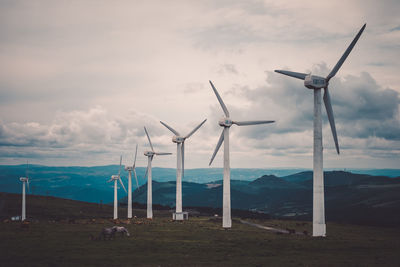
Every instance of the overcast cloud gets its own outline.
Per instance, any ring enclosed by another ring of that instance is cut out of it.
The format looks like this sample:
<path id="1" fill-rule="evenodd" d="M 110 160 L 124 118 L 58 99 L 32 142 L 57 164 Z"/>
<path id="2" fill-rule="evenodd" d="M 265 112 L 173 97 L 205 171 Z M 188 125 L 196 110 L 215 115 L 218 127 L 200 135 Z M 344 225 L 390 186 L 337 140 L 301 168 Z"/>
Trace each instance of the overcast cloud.
<path id="1" fill-rule="evenodd" d="M 400 152 L 400 78 L 398 74 L 400 53 L 400 4 L 396 1 L 346 1 L 345 7 L 341 2 L 289 1 L 240 1 L 236 0 L 212 1 L 89 1 L 1 1 L 0 6 L 0 164 L 21 164 L 27 159 L 32 163 L 54 165 L 89 165 L 118 164 L 119 153 L 132 160 L 133 149 L 138 143 L 140 154 L 148 148 L 143 126 L 147 127 L 157 149 L 175 154 L 159 158 L 154 161 L 155 166 L 176 167 L 175 145 L 171 141 L 172 134 L 158 122 L 163 121 L 185 134 L 207 117 L 207 123 L 187 141 L 185 167 L 207 167 L 221 130 L 217 123 L 223 113 L 207 80 L 213 81 L 229 109 L 233 119 L 241 120 L 266 119 L 276 120 L 275 124 L 231 128 L 231 167 L 312 167 L 312 91 L 304 87 L 302 81 L 275 73 L 273 69 L 284 69 L 324 76 L 328 74 L 363 24 L 368 25 L 356 46 L 330 85 L 330 90 L 341 151 L 339 157 L 335 152 L 333 140 L 324 110 L 323 138 L 325 166 L 341 168 L 398 168 Z M 222 166 L 222 154 L 218 154 L 213 166 Z M 139 156 L 139 166 L 146 166 L 146 157 Z"/>

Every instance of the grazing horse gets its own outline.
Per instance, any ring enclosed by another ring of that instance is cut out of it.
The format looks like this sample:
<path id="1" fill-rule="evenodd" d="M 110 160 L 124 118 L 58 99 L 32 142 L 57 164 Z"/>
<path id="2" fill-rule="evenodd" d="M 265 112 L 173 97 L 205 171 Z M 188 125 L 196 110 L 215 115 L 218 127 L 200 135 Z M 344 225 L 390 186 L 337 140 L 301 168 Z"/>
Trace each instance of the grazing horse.
<path id="1" fill-rule="evenodd" d="M 130 236 L 129 232 L 128 231 L 125 227 L 117 226 L 113 226 L 112 228 L 116 233 L 120 233 L 122 237 L 125 233 L 127 235 L 125 236 Z"/>
<path id="2" fill-rule="evenodd" d="M 104 228 L 103 228 L 98 238 L 100 241 L 103 237 L 104 240 L 114 238 L 115 236 L 116 229 L 115 231 L 114 227 L 106 227 Z"/>

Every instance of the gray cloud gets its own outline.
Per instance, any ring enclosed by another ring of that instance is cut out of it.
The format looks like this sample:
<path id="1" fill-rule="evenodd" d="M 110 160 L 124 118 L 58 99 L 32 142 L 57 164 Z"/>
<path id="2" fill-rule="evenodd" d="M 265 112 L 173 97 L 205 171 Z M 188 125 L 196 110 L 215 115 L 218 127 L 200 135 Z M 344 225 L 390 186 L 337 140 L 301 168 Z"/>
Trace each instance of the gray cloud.
<path id="1" fill-rule="evenodd" d="M 145 114 L 134 112 L 129 113 L 123 117 L 116 117 L 101 107 L 96 107 L 86 111 L 76 111 L 64 113 L 58 113 L 52 123 L 48 124 L 32 123 L 6 123 L 2 122 L 0 126 L 0 146 L 3 148 L 0 157 L 9 157 L 10 154 L 28 157 L 57 157 L 62 155 L 62 157 L 70 157 L 80 151 L 84 158 L 87 154 L 100 153 L 118 153 L 131 150 L 134 145 L 138 143 L 148 143 L 144 133 L 143 126 L 146 125 L 153 139 L 153 143 L 161 149 L 165 148 L 166 141 L 159 142 L 161 130 L 157 120 Z"/>
<path id="2" fill-rule="evenodd" d="M 370 74 L 364 72 L 357 76 L 350 75 L 341 80 L 339 79 L 334 80 L 331 84 L 332 91 L 336 91 L 333 99 L 335 114 L 339 122 L 340 128 L 344 134 L 353 137 L 368 137 L 375 136 L 390 140 L 400 140 L 399 106 L 400 102 L 399 93 L 389 88 L 381 88 L 371 76 Z"/>
<path id="3" fill-rule="evenodd" d="M 396 26 L 398 27 L 395 27 L 389 30 L 392 32 L 393 31 L 400 31 L 400 26 Z"/>
<path id="4" fill-rule="evenodd" d="M 237 75 L 238 73 L 238 72 L 234 64 L 222 64 L 219 69 L 218 72 L 218 73 L 222 75 L 227 74 L 232 74 Z"/>
<path id="5" fill-rule="evenodd" d="M 349 75 L 342 79 L 334 78 L 330 84 L 330 91 L 334 113 L 339 135 L 347 136 L 357 138 L 378 137 L 390 140 L 400 140 L 399 106 L 400 100 L 398 92 L 388 88 L 381 88 L 372 77 L 370 74 L 364 72 L 357 76 Z M 273 127 L 269 132 L 279 133 L 295 131 L 295 132 L 308 130 L 312 128 L 313 96 L 312 91 L 305 88 L 302 81 L 271 72 L 267 72 L 267 83 L 270 85 L 254 89 L 242 88 L 242 95 L 252 101 L 251 108 L 248 112 L 253 114 L 258 112 L 262 114 L 268 113 L 269 106 L 273 111 L 272 117 L 277 117 L 276 127 Z M 264 137 L 265 131 L 255 129 L 251 130 L 255 137 Z M 319 66 L 320 72 L 327 72 L 326 66 L 323 64 Z M 326 124 L 327 120 L 324 112 L 324 121 Z"/>
<path id="6" fill-rule="evenodd" d="M 244 167 L 283 166 L 307 166 L 312 150 L 312 91 L 305 88 L 301 82 L 272 72 L 275 67 L 291 66 L 294 71 L 306 72 L 308 67 L 325 59 L 330 65 L 317 64 L 311 69 L 315 74 L 326 75 L 364 21 L 369 25 L 339 76 L 331 81 L 331 93 L 340 142 L 344 154 L 349 153 L 361 160 L 338 162 L 328 154 L 327 161 L 340 165 L 352 161 L 353 166 L 378 165 L 397 166 L 393 159 L 399 156 L 399 126 L 398 96 L 400 80 L 398 75 L 399 41 L 399 1 L 348 1 L 344 10 L 341 2 L 307 0 L 300 2 L 288 1 L 231 0 L 213 1 L 150 1 L 110 3 L 102 0 L 73 2 L 40 0 L 36 1 L 1 1 L 0 6 L 0 142 L 2 163 L 15 163 L 22 157 L 40 158 L 40 163 L 57 164 L 89 164 L 96 165 L 109 162 L 121 153 L 129 153 L 136 142 L 146 150 L 147 144 L 142 125 L 147 126 L 155 144 L 162 150 L 174 151 L 170 133 L 159 124 L 159 119 L 188 131 L 205 117 L 209 120 L 188 144 L 188 166 L 206 167 L 221 130 L 217 123 L 222 112 L 208 83 L 209 78 L 213 80 L 229 108 L 235 120 L 272 119 L 277 123 L 261 126 L 232 128 L 232 166 Z M 324 116 L 324 144 L 328 152 L 334 148 L 329 126 Z M 157 163 L 175 167 L 175 159 L 157 159 Z M 266 81 L 263 70 L 268 70 Z"/>
<path id="7" fill-rule="evenodd" d="M 311 155 L 312 151 L 313 97 L 313 91 L 305 88 L 302 81 L 271 72 L 267 72 L 266 85 L 254 88 L 243 86 L 238 90 L 229 91 L 249 102 L 243 107 L 228 106 L 234 119 L 275 119 L 276 123 L 263 126 L 235 127 L 232 133 L 237 142 L 243 144 L 243 148 L 250 147 L 267 150 L 272 155 L 278 156 L 283 155 L 295 157 Z M 330 91 L 340 145 L 342 152 L 365 157 L 393 158 L 400 154 L 400 118 L 399 107 L 400 101 L 398 92 L 389 88 L 382 88 L 369 73 L 363 72 L 359 76 L 348 75 L 343 78 L 335 78 L 331 80 Z M 334 153 L 334 147 L 329 124 L 324 107 L 323 110 L 324 146 Z M 314 65 L 313 73 L 317 75 L 329 72 L 325 64 Z"/>
<path id="8" fill-rule="evenodd" d="M 184 93 L 187 94 L 197 93 L 205 89 L 203 83 L 189 83 L 184 86 Z"/>

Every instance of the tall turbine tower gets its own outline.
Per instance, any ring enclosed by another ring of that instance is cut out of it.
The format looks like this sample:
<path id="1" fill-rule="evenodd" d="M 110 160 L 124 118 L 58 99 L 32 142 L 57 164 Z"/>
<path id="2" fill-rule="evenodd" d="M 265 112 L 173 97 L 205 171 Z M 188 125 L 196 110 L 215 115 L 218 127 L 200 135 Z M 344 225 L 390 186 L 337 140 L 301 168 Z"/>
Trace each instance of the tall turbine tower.
<path id="1" fill-rule="evenodd" d="M 182 180 L 184 176 L 184 144 L 185 140 L 195 133 L 206 121 L 206 119 L 196 127 L 188 134 L 186 136 L 182 136 L 175 130 L 169 126 L 165 123 L 161 121 L 159 122 L 163 125 L 168 129 L 174 134 L 172 141 L 177 144 L 177 160 L 176 183 L 176 211 L 174 215 L 174 220 L 183 220 L 184 218 L 182 211 Z"/>
<path id="2" fill-rule="evenodd" d="M 231 228 L 232 221 L 231 218 L 231 210 L 230 187 L 230 171 L 229 148 L 229 128 L 234 124 L 242 126 L 273 123 L 275 121 L 234 121 L 230 119 L 229 111 L 228 110 L 219 94 L 211 81 L 210 82 L 213 90 L 223 110 L 225 117 L 222 117 L 219 121 L 219 126 L 224 127 L 216 147 L 209 164 L 210 166 L 214 159 L 223 141 L 224 143 L 224 164 L 223 187 L 223 228 Z"/>
<path id="3" fill-rule="evenodd" d="M 27 161 L 26 170 L 26 177 L 20 177 L 20 181 L 22 182 L 22 210 L 21 219 L 22 221 L 26 220 L 26 192 L 25 187 L 27 186 L 28 192 L 29 190 L 29 184 L 28 167 L 28 163 Z"/>
<path id="4" fill-rule="evenodd" d="M 129 166 L 125 167 L 125 171 L 127 171 L 129 172 L 128 183 L 128 214 L 127 216 L 129 219 L 132 218 L 132 171 L 133 171 L 136 181 L 137 188 L 139 188 L 137 176 L 135 168 L 136 159 L 137 155 L 137 150 L 138 146 L 136 144 L 136 149 L 135 153 L 134 162 L 132 166 Z"/>
<path id="5" fill-rule="evenodd" d="M 326 78 L 309 74 L 300 73 L 282 70 L 274 70 L 276 72 L 303 80 L 306 88 L 314 90 L 314 132 L 313 155 L 313 236 L 326 236 L 326 230 L 324 204 L 324 187 L 323 164 L 322 130 L 321 105 L 321 89 L 324 88 L 324 94 L 323 98 L 335 144 L 337 153 L 339 154 L 339 148 L 333 112 L 328 87 L 330 79 L 334 77 L 352 50 L 367 25 L 364 24 L 335 66 Z"/>
<path id="6" fill-rule="evenodd" d="M 145 150 L 144 155 L 148 157 L 148 164 L 145 177 L 147 173 L 148 180 L 147 185 L 147 216 L 148 220 L 153 218 L 152 201 L 152 165 L 151 165 L 154 155 L 171 155 L 172 153 L 159 152 L 155 152 L 153 147 L 148 133 L 146 127 L 144 127 L 144 129 L 148 139 L 150 147 L 151 147 L 151 151 L 146 151 Z"/>
<path id="7" fill-rule="evenodd" d="M 125 186 L 124 186 L 120 177 L 121 168 L 122 160 L 122 154 L 120 157 L 120 165 L 118 175 L 112 175 L 110 180 L 106 181 L 109 182 L 114 181 L 114 208 L 113 219 L 117 219 L 118 217 L 118 202 L 117 189 L 118 191 L 117 185 L 117 181 L 119 181 L 125 192 L 127 192 Z"/>

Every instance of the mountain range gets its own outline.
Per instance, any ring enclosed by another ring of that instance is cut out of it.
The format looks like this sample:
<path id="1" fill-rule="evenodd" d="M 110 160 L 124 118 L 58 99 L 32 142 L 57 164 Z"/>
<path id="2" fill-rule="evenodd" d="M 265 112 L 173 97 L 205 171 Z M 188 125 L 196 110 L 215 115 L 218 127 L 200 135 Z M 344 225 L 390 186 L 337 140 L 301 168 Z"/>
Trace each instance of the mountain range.
<path id="1" fill-rule="evenodd" d="M 390 173 L 392 177 L 377 175 L 362 174 L 345 171 L 325 171 L 325 199 L 327 220 L 365 224 L 391 225 L 400 223 L 400 177 L 393 177 L 400 170 L 382 170 L 382 173 Z M 231 192 L 232 209 L 248 210 L 281 218 L 283 217 L 310 220 L 312 215 L 312 171 L 298 169 L 232 169 Z M 113 199 L 112 183 L 106 183 L 112 174 L 117 174 L 119 165 L 89 167 L 51 167 L 34 165 L 29 167 L 28 174 L 31 180 L 31 193 L 38 195 L 48 195 L 90 202 L 112 203 Z M 222 169 L 190 169 L 185 171 L 185 178 L 182 184 L 183 192 L 183 207 L 203 207 L 220 208 L 222 204 Z M 161 168 L 153 168 L 153 203 L 174 207 L 175 203 L 175 169 Z M 25 175 L 26 165 L 6 166 L 2 165 L 0 169 L 0 191 L 4 192 L 17 193 L 21 192 L 21 184 L 18 178 Z M 146 168 L 137 168 L 140 187 L 133 192 L 133 202 L 145 203 L 147 198 L 147 185 L 143 177 Z M 126 193 L 119 189 L 119 198 L 122 205 L 126 200 Z M 372 171 L 379 173 L 376 169 Z"/>
<path id="2" fill-rule="evenodd" d="M 340 171 L 325 172 L 325 199 L 327 220 L 350 223 L 381 225 L 394 225 L 400 223 L 400 177 L 394 178 L 383 176 L 374 176 L 362 174 L 356 174 Z M 278 218 L 284 217 L 308 220 L 312 219 L 312 171 L 306 171 L 282 177 L 271 175 L 265 175 L 252 181 L 231 180 L 231 196 L 232 208 L 250 210 L 261 213 L 266 213 Z M 183 205 L 187 207 L 207 207 L 222 208 L 222 180 L 214 182 L 202 184 L 183 182 Z M 153 181 L 153 203 L 171 206 L 175 206 L 175 182 L 157 182 Z M 145 204 L 147 193 L 147 184 L 135 191 L 133 201 Z"/>

